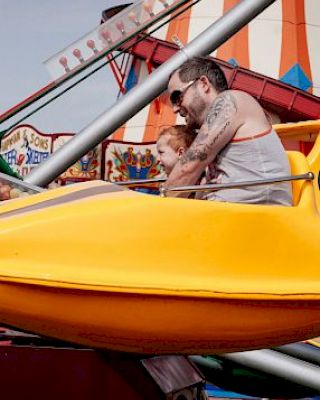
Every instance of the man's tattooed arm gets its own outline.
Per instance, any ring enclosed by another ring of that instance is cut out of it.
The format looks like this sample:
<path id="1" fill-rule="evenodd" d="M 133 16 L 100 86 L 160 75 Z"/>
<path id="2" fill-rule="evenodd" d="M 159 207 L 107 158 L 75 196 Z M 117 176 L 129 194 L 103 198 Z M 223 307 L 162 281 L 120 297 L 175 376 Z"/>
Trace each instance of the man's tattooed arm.
<path id="1" fill-rule="evenodd" d="M 233 118 L 238 109 L 237 105 L 236 100 L 233 94 L 228 91 L 226 91 L 217 96 L 210 108 L 206 118 L 206 122 L 209 128 L 209 129 L 215 126 L 219 125 L 223 125 L 231 118 Z"/>
<path id="2" fill-rule="evenodd" d="M 183 165 L 189 162 L 198 160 L 202 162 L 206 161 L 211 155 L 215 156 L 228 142 L 232 138 L 233 132 L 226 134 L 237 111 L 237 104 L 233 95 L 228 92 L 222 92 L 214 101 L 209 109 L 205 122 L 191 146 L 181 159 L 180 162 Z"/>
<path id="3" fill-rule="evenodd" d="M 203 171 L 208 164 L 213 161 L 221 149 L 231 140 L 235 133 L 235 121 L 238 108 L 236 100 L 233 94 L 227 91 L 218 95 L 210 107 L 204 123 L 194 141 L 190 147 L 182 157 L 172 172 L 167 182 L 166 186 L 178 185 L 195 184 Z"/>
<path id="4" fill-rule="evenodd" d="M 207 115 L 205 124 L 203 128 L 208 131 L 208 135 L 210 135 L 209 146 L 214 146 L 221 138 L 226 132 L 234 120 L 236 114 L 238 109 L 235 97 L 229 92 L 223 92 L 215 99 L 210 108 Z M 230 139 L 228 136 L 226 139 L 226 144 Z M 236 132 L 230 132 L 233 134 Z"/>

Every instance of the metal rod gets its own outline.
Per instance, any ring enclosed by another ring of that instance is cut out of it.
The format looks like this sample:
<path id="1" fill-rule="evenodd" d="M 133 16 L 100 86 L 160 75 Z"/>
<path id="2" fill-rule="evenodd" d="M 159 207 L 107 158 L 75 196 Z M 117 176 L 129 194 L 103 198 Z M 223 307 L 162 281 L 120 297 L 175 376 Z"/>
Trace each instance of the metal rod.
<path id="1" fill-rule="evenodd" d="M 114 61 L 122 55 L 129 52 L 134 46 L 148 37 L 153 33 L 157 31 L 172 20 L 190 8 L 201 0 L 193 0 L 193 4 L 188 4 L 184 7 L 180 9 L 173 15 L 172 15 L 159 25 L 156 25 L 156 27 L 150 31 L 146 32 L 140 32 L 136 39 L 132 42 L 130 39 L 128 46 L 124 46 L 127 42 L 123 43 L 120 51 L 117 51 L 117 53 L 112 55 L 108 53 L 107 61 L 105 61 L 85 75 L 84 75 L 76 81 L 37 107 L 32 110 L 4 130 L 0 132 L 0 139 L 12 129 L 16 126 L 48 105 L 84 81 L 109 64 Z M 30 105 L 46 95 L 46 93 L 41 90 L 35 93 L 41 97 L 34 98 L 36 97 L 33 95 L 27 98 L 26 101 L 30 100 L 30 104 L 25 104 L 24 101 L 20 103 L 15 107 L 10 109 L 16 114 L 23 110 L 18 108 L 23 102 L 26 109 Z M 49 88 L 50 84 L 42 89 Z M 6 119 L 11 118 L 11 116 L 7 116 Z M 1 115 L 0 118 L 0 123 L 2 123 L 1 120 Z M 53 91 L 56 87 L 52 89 Z"/>
<path id="2" fill-rule="evenodd" d="M 158 178 L 156 179 L 146 179 L 142 180 L 136 179 L 138 180 L 132 180 L 121 182 L 111 182 L 117 185 L 123 186 L 136 185 L 141 185 L 148 184 L 165 182 L 166 180 L 166 178 Z"/>
<path id="3" fill-rule="evenodd" d="M 29 192 L 30 194 L 34 194 L 39 193 L 45 191 L 45 189 L 41 187 L 23 181 L 19 179 L 9 175 L 0 172 L 0 181 L 4 181 L 4 183 L 8 183 L 12 188 L 17 188 L 20 190 Z"/>
<path id="4" fill-rule="evenodd" d="M 168 78 L 172 72 L 181 66 L 183 62 L 195 56 L 203 56 L 208 55 L 274 2 L 276 0 L 243 0 L 229 11 L 197 37 L 158 68 L 143 82 L 129 91 L 113 106 L 76 135 L 62 147 L 54 153 L 38 167 L 33 169 L 31 173 L 25 177 L 25 181 L 42 186 L 47 185 L 90 150 L 111 134 L 119 127 L 159 95 L 166 89 Z"/>
<path id="5" fill-rule="evenodd" d="M 162 197 L 166 197 L 166 192 L 178 192 L 182 193 L 193 192 L 208 192 L 217 191 L 223 189 L 232 189 L 246 187 L 261 186 L 259 185 L 273 184 L 290 181 L 303 180 L 313 180 L 315 175 L 311 172 L 309 172 L 304 174 L 271 178 L 267 179 L 250 181 L 241 181 L 232 183 L 199 185 L 183 186 L 172 187 L 164 188 L 160 188 L 160 193 Z"/>
<path id="6" fill-rule="evenodd" d="M 138 34 L 151 27 L 169 15 L 180 7 L 193 0 L 182 0 L 182 1 L 166 10 L 154 18 L 151 19 L 149 23 L 141 25 L 128 35 L 125 39 L 118 42 L 109 48 L 101 52 L 84 63 L 79 65 L 67 74 L 51 82 L 47 85 L 31 95 L 14 106 L 2 114 L 0 114 L 0 124 L 11 118 L 18 113 L 62 85 L 64 83 L 73 78 L 92 65 L 109 54 L 115 51 L 129 40 L 134 38 Z M 5 130 L 7 133 L 8 129 Z"/>
<path id="7" fill-rule="evenodd" d="M 272 350 L 265 349 L 261 350 L 248 351 L 219 355 L 219 357 L 238 363 L 242 365 L 262 371 L 301 385 L 320 391 L 320 369 L 318 366 Z"/>
<path id="8" fill-rule="evenodd" d="M 223 368 L 220 363 L 215 360 L 205 357 L 197 355 L 189 355 L 188 358 L 198 366 L 207 368 L 211 368 L 211 369 L 223 371 Z"/>
<path id="9" fill-rule="evenodd" d="M 320 366 L 320 353 L 319 349 L 305 343 L 293 343 L 295 344 L 291 344 L 279 346 L 272 349 L 301 359 L 310 362 Z"/>

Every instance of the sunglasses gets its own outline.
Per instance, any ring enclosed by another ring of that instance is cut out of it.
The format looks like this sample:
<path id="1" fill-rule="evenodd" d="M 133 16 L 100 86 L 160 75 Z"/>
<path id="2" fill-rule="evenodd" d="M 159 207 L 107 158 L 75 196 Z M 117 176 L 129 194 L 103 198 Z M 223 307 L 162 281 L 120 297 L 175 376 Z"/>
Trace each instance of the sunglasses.
<path id="1" fill-rule="evenodd" d="M 170 99 L 172 106 L 180 106 L 182 103 L 184 96 L 186 92 L 197 80 L 198 79 L 194 79 L 186 84 L 183 88 L 176 90 L 173 91 L 170 96 Z"/>

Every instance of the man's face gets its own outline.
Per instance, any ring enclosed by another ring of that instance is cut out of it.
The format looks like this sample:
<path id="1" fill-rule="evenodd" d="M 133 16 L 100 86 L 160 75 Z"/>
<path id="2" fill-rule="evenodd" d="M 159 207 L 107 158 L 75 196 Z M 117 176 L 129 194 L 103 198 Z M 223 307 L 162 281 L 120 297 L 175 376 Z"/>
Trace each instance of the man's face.
<path id="1" fill-rule="evenodd" d="M 169 82 L 168 86 L 168 90 L 169 96 L 171 100 L 173 111 L 181 116 L 185 118 L 187 124 L 194 129 L 200 128 L 203 122 L 202 119 L 203 111 L 205 107 L 205 103 L 197 87 L 198 83 L 198 79 L 188 82 L 183 82 L 180 80 L 179 73 L 175 72 L 172 76 Z"/>

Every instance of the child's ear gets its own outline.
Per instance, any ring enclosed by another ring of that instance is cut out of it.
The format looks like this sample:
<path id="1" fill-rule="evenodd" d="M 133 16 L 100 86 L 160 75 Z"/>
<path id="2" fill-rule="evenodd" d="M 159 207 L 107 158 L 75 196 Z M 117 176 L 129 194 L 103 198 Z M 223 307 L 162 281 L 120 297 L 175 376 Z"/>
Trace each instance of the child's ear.
<path id="1" fill-rule="evenodd" d="M 181 146 L 180 146 L 177 151 L 178 157 L 180 158 L 185 152 L 185 148 Z"/>

